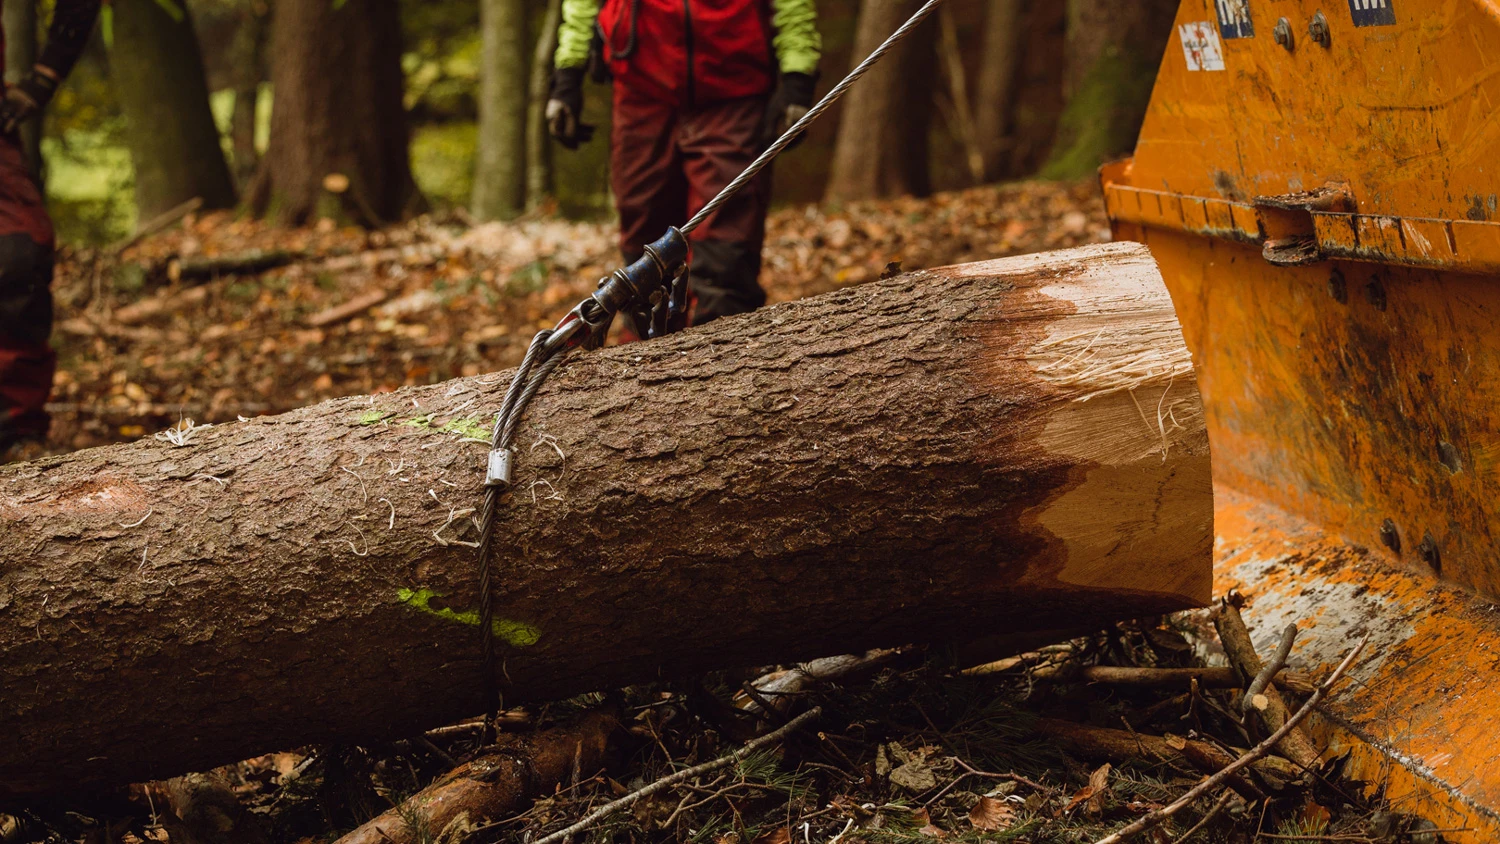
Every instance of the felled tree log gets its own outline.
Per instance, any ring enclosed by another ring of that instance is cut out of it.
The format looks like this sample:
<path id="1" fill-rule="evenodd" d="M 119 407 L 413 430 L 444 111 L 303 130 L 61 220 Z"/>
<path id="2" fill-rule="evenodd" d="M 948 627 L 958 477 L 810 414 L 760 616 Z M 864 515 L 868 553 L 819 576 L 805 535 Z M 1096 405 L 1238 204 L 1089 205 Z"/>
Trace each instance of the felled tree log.
<path id="1" fill-rule="evenodd" d="M 715 668 L 789 661 L 868 648 L 1159 613 L 1208 602 L 1212 511 L 1208 449 L 1196 386 L 1170 300 L 1144 248 L 1118 244 L 915 273 L 723 321 L 658 341 L 574 355 L 541 390 L 520 431 L 517 474 L 498 523 L 497 624 L 508 705 Z M 312 741 L 356 743 L 453 722 L 482 710 L 472 509 L 480 503 L 487 430 L 510 375 L 499 373 L 383 395 L 336 400 L 301 410 L 0 469 L 0 761 L 0 795 L 166 777 Z"/>

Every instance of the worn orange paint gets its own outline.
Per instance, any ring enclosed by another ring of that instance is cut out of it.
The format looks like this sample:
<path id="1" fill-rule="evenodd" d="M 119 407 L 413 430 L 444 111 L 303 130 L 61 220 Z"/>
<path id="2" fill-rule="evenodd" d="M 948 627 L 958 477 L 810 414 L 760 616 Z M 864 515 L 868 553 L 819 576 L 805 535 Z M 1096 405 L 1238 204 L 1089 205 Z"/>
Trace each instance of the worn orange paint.
<path id="1" fill-rule="evenodd" d="M 1159 261 L 1195 361 L 1213 453 L 1218 523 L 1217 588 L 1239 587 L 1256 598 L 1250 618 L 1268 632 L 1293 619 L 1310 627 L 1298 650 L 1308 665 L 1333 663 L 1362 629 L 1376 630 L 1378 646 L 1355 677 L 1362 682 L 1326 706 L 1325 736 L 1356 773 L 1441 826 L 1470 826 L 1462 841 L 1500 841 L 1500 631 L 1490 600 L 1500 599 L 1500 61 L 1500 0 L 1395 0 L 1396 25 L 1355 28 L 1347 3 L 1322 0 L 1251 1 L 1256 37 L 1222 40 L 1224 71 L 1190 70 L 1177 36 L 1168 47 L 1134 158 L 1103 168 L 1106 202 L 1117 238 L 1144 241 Z M 1176 24 L 1216 20 L 1215 0 L 1183 0 Z M 1308 22 L 1321 9 L 1331 25 L 1331 45 L 1325 48 L 1308 37 Z M 1294 50 L 1277 45 L 1271 32 L 1282 15 L 1292 26 Z M 1294 196 L 1323 188 L 1329 201 Z"/>
<path id="2" fill-rule="evenodd" d="M 1189 72 L 1177 37 L 1171 38 L 1135 153 L 1135 187 L 1238 201 L 1317 188 L 1330 181 L 1347 184 L 1363 214 L 1461 220 L 1500 220 L 1491 200 L 1500 190 L 1500 0 L 1395 0 L 1398 23 L 1393 26 L 1353 27 L 1347 3 L 1326 0 L 1250 0 L 1257 37 L 1222 41 L 1226 70 Z M 1216 20 L 1215 0 L 1183 0 L 1176 23 Z M 1308 22 L 1321 9 L 1331 25 L 1331 47 L 1323 48 L 1307 37 Z M 1279 16 L 1289 19 L 1296 47 L 1289 53 L 1270 36 Z"/>
<path id="3" fill-rule="evenodd" d="M 1303 629 L 1291 662 L 1299 667 L 1325 673 L 1368 631 L 1373 640 L 1342 686 L 1321 708 L 1314 733 L 1327 758 L 1346 757 L 1344 772 L 1372 792 L 1381 791 L 1396 810 L 1425 817 L 1445 829 L 1467 828 L 1465 833 L 1445 833 L 1446 841 L 1491 844 L 1500 838 L 1500 684 L 1494 683 L 1500 658 L 1500 609 L 1465 590 L 1435 584 L 1431 579 L 1390 566 L 1374 554 L 1253 497 L 1219 485 L 1216 489 L 1216 592 L 1239 590 L 1251 600 L 1246 612 L 1261 650 L 1272 650 L 1277 632 L 1293 620 Z"/>

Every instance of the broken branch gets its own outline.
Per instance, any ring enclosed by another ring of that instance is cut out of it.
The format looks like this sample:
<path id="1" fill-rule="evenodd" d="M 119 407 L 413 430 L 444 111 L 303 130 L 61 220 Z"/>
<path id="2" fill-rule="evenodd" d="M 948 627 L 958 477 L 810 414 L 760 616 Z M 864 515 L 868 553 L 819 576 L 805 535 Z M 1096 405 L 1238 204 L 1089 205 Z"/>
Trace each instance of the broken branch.
<path id="1" fill-rule="evenodd" d="M 1254 704 L 1256 697 L 1262 694 L 1273 677 L 1285 664 L 1298 631 L 1295 624 L 1289 624 L 1284 630 L 1276 652 L 1271 659 L 1255 677 L 1247 689 L 1241 703 L 1241 711 L 1248 714 Z"/>
<path id="2" fill-rule="evenodd" d="M 1272 748 L 1293 732 L 1333 688 L 1362 651 L 1371 637 L 1368 633 L 1345 657 L 1330 676 L 1278 730 L 1219 772 L 1206 778 L 1171 804 L 1144 816 L 1121 830 L 1095 842 L 1095 844 L 1117 844 L 1160 824 L 1205 794 L 1224 784 L 1233 775 L 1269 753 Z"/>
<path id="3" fill-rule="evenodd" d="M 550 793 L 576 769 L 597 769 L 602 763 L 609 739 L 618 721 L 610 714 L 593 711 L 570 725 L 527 734 L 509 734 L 474 759 L 455 768 L 423 790 L 341 838 L 337 844 L 413 844 L 420 841 L 445 840 L 461 826 L 465 833 L 488 821 L 511 814 L 536 797 Z"/>
<path id="4" fill-rule="evenodd" d="M 800 727 L 817 719 L 821 714 L 821 708 L 814 707 L 776 730 L 747 743 L 734 752 L 705 763 L 678 771 L 599 808 L 571 826 L 541 838 L 534 844 L 556 844 L 590 827 L 599 821 L 645 798 L 675 785 L 729 766 L 762 748 L 779 742 Z"/>
<path id="5" fill-rule="evenodd" d="M 1250 634 L 1237 605 L 1238 596 L 1232 595 L 1222 600 L 1214 615 L 1214 621 L 1227 657 L 1248 683 L 1266 670 L 1252 643 Z M 1305 769 L 1313 770 L 1319 764 L 1320 754 L 1303 730 L 1288 731 L 1278 750 L 1284 756 Z M 1268 732 L 1278 732 L 1288 719 L 1289 709 L 1281 695 L 1274 688 L 1264 687 L 1263 692 L 1265 708 L 1257 710 L 1260 719 Z"/>

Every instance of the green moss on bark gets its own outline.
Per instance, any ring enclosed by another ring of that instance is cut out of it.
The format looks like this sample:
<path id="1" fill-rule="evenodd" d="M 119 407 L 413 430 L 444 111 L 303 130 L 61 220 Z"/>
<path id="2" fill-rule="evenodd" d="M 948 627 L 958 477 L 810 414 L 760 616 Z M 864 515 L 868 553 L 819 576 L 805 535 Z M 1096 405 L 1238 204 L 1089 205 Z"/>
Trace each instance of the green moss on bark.
<path id="1" fill-rule="evenodd" d="M 1115 46 L 1105 50 L 1079 85 L 1062 114 L 1053 150 L 1040 175 L 1049 179 L 1076 179 L 1091 176 L 1102 163 L 1133 149 L 1150 97 L 1160 56 L 1132 55 Z"/>

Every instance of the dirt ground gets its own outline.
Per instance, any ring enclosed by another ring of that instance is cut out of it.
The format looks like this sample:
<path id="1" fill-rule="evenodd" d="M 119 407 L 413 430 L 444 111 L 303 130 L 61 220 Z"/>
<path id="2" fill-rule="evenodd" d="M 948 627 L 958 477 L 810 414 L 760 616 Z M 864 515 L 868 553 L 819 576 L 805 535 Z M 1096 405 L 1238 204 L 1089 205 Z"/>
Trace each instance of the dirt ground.
<path id="1" fill-rule="evenodd" d="M 769 712 L 742 689 L 770 666 L 595 695 L 511 716 L 514 731 L 565 730 L 581 710 L 606 710 L 621 721 L 604 762 L 549 787 L 530 808 L 437 829 L 402 808 L 403 842 L 533 841 L 672 771 L 712 759 L 815 705 L 822 708 L 818 722 L 735 764 L 638 802 L 571 839 L 578 842 L 713 842 L 717 844 L 963 841 L 1090 842 L 1173 801 L 1205 775 L 1174 751 L 1146 752 L 1148 739 L 1176 749 L 1201 741 L 1232 757 L 1258 739 L 1256 726 L 1234 715 L 1240 692 L 1183 684 L 1136 688 L 1082 680 L 1087 666 L 1183 667 L 1216 658 L 1201 617 L 1139 621 L 1035 650 L 974 673 L 947 651 L 907 649 L 865 671 L 803 689 Z M 216 213 L 121 249 L 62 254 L 57 278 L 60 365 L 53 406 L 56 445 L 71 450 L 149 436 L 189 418 L 201 424 L 279 412 L 338 396 L 386 391 L 514 365 L 534 331 L 550 326 L 617 264 L 611 226 L 540 218 L 479 226 L 431 218 L 376 233 L 322 226 L 290 232 Z M 406 800 L 478 750 L 476 730 L 462 726 L 376 746 L 293 748 L 198 777 L 194 799 L 183 783 L 145 785 L 75 804 L 7 808 L 34 839 L 103 841 L 99 824 L 114 820 L 127 841 L 329 842 Z M 1021 183 L 915 199 L 781 209 L 770 219 L 763 278 L 774 302 L 873 280 L 896 264 L 909 270 L 1108 240 L 1109 233 L 1096 185 Z M 1337 760 L 1325 770 L 1216 789 L 1138 841 L 1437 841 L 1337 777 Z M 1054 734 L 1057 719 L 1125 735 L 1125 751 L 1083 748 Z M 205 271 L 253 257 L 263 269 Z"/>

